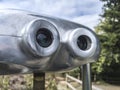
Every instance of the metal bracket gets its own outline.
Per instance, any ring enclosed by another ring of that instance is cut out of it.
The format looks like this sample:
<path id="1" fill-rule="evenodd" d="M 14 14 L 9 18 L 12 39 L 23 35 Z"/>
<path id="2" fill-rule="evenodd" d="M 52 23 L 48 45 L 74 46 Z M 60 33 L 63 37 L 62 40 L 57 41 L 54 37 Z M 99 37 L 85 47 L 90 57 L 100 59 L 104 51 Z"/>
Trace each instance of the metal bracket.
<path id="1" fill-rule="evenodd" d="M 92 90 L 91 77 L 90 63 L 83 65 L 82 68 L 82 79 L 83 83 L 82 86 L 83 90 Z"/>

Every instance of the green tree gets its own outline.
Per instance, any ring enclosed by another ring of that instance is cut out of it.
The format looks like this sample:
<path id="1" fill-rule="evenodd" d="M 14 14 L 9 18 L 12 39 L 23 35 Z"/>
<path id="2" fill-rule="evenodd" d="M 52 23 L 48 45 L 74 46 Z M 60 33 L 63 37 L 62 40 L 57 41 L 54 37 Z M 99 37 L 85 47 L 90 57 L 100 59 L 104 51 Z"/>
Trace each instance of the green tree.
<path id="1" fill-rule="evenodd" d="M 102 73 L 100 72 L 105 73 L 119 73 L 120 71 L 120 0 L 99 0 L 102 1 L 104 5 L 103 6 L 103 14 L 101 16 L 102 18 L 100 24 L 96 27 L 96 31 L 98 34 L 100 39 L 102 51 L 101 52 L 100 58 L 98 62 L 94 64 L 92 68 L 94 72 L 97 72 L 97 74 Z"/>

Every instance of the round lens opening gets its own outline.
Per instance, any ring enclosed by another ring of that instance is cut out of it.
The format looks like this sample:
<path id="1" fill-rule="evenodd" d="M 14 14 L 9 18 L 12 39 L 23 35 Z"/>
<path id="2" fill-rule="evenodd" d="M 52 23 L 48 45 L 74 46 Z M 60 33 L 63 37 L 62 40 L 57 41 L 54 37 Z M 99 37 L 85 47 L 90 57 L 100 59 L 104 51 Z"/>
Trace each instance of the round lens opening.
<path id="1" fill-rule="evenodd" d="M 82 36 L 79 36 L 77 40 L 77 44 L 80 49 L 86 51 L 84 50 L 88 50 L 91 46 L 91 41 L 89 37 L 84 35 L 80 35 Z"/>
<path id="2" fill-rule="evenodd" d="M 44 47 L 49 47 L 51 45 L 53 41 L 53 36 L 51 32 L 51 31 L 45 28 L 40 28 L 37 33 L 36 36 L 36 40 L 37 42 L 40 46 L 46 48 Z"/>

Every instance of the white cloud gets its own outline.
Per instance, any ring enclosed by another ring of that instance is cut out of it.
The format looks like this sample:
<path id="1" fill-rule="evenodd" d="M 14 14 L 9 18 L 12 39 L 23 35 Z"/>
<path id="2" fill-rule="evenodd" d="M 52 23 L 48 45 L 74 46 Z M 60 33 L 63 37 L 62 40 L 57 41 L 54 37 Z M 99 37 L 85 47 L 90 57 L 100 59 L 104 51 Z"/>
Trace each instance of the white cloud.
<path id="1" fill-rule="evenodd" d="M 92 29 L 93 27 L 96 23 L 98 18 L 99 18 L 98 16 L 101 12 L 101 7 L 102 5 L 100 1 L 98 0 L 1 0 L 0 3 L 0 8 L 9 8 L 22 9 L 32 11 L 34 12 L 46 14 L 62 18 L 64 18 L 79 22 L 80 23 L 82 23 L 91 27 Z"/>

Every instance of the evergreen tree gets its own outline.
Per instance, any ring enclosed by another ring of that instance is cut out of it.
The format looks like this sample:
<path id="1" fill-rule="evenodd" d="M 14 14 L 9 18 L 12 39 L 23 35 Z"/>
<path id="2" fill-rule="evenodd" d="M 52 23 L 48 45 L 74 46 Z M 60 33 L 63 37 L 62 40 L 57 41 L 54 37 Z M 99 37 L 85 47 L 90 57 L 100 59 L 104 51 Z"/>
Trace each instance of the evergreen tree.
<path id="1" fill-rule="evenodd" d="M 101 45 L 101 49 L 102 49 L 100 57 L 100 60 L 96 63 L 92 67 L 95 72 L 97 72 L 97 74 L 101 73 L 101 72 L 106 74 L 106 76 L 108 72 L 110 76 L 111 75 L 113 75 L 109 73 L 111 73 L 115 74 L 115 73 L 120 76 L 120 0 L 99 0 L 102 1 L 104 3 L 103 8 L 103 14 L 101 16 L 102 18 L 100 24 L 96 27 L 96 31 L 98 34 L 100 39 Z"/>

